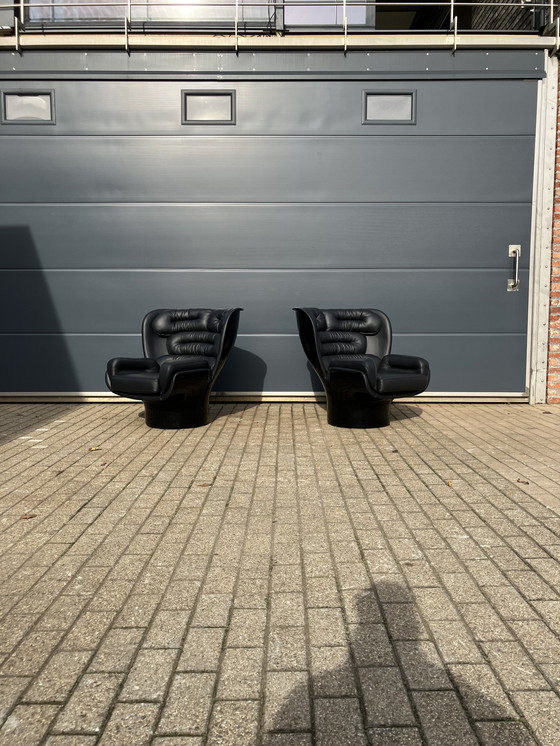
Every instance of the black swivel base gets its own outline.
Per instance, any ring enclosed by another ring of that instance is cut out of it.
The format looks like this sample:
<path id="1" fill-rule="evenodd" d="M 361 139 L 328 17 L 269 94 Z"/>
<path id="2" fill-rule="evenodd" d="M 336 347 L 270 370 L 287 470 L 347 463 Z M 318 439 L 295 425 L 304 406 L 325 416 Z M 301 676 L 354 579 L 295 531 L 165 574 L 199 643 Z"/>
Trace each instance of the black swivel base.
<path id="1" fill-rule="evenodd" d="M 378 428 L 388 426 L 390 422 L 390 412 L 391 400 L 379 399 L 374 399 L 366 394 L 357 394 L 339 399 L 327 395 L 327 420 L 330 425 L 343 428 Z"/>
<path id="2" fill-rule="evenodd" d="M 173 429 L 194 428 L 207 425 L 209 416 L 209 396 L 197 397 L 187 396 L 182 394 L 172 396 L 162 402 L 144 402 L 146 424 L 151 427 L 161 429 Z"/>

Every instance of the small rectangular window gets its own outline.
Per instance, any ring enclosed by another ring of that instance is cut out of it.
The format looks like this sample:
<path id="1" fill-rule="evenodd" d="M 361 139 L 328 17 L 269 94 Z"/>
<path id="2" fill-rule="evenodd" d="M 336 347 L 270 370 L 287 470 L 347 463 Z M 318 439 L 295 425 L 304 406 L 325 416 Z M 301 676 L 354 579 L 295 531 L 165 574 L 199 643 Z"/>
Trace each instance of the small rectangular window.
<path id="1" fill-rule="evenodd" d="M 183 109 L 182 124 L 235 124 L 235 91 L 183 91 Z"/>
<path id="2" fill-rule="evenodd" d="M 42 124 L 49 123 L 54 124 L 54 94 L 51 90 L 50 92 L 2 92 L 2 123 L 27 124 Z"/>
<path id="3" fill-rule="evenodd" d="M 376 92 L 364 91 L 363 106 L 363 124 L 414 124 L 416 120 L 415 91 L 401 92 Z"/>

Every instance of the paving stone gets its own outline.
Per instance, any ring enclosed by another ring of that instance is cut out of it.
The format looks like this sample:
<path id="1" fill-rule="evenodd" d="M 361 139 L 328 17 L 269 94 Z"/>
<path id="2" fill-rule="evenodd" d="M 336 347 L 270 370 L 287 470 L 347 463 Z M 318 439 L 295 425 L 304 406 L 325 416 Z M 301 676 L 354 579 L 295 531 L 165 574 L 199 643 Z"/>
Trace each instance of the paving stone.
<path id="1" fill-rule="evenodd" d="M 304 610 L 303 595 L 299 593 L 278 593 L 271 596 L 271 609 L 270 622 L 273 627 L 285 626 L 304 626 Z"/>
<path id="2" fill-rule="evenodd" d="M 26 689 L 31 679 L 27 677 L 2 677 L 0 680 L 0 721 L 3 721 L 13 706 L 18 700 L 23 691 Z"/>
<path id="3" fill-rule="evenodd" d="M 429 621 L 444 620 L 455 620 L 459 618 L 458 612 L 443 589 L 437 588 L 417 588 L 413 593 L 419 608 L 425 619 Z"/>
<path id="4" fill-rule="evenodd" d="M 530 601 L 549 600 L 558 600 L 558 593 L 540 577 L 537 573 L 531 571 L 515 572 L 508 572 L 507 576 L 526 599 Z"/>
<path id="5" fill-rule="evenodd" d="M 263 647 L 266 624 L 266 613 L 264 609 L 234 609 L 229 628 L 227 643 L 229 647 Z"/>
<path id="6" fill-rule="evenodd" d="M 171 649 L 162 649 L 158 650 L 144 649 L 139 652 L 127 677 L 119 697 L 120 701 L 137 702 L 157 702 L 163 700 L 169 682 L 171 678 L 178 651 Z"/>
<path id="7" fill-rule="evenodd" d="M 529 733 L 525 725 L 520 722 L 480 722 L 476 724 L 476 729 L 480 740 L 483 746 L 503 746 L 505 743 L 508 746 L 536 746 L 536 742 Z"/>
<path id="8" fill-rule="evenodd" d="M 508 581 L 506 577 L 490 559 L 477 559 L 468 561 L 465 563 L 468 570 L 473 577 L 476 583 L 481 587 L 507 585 Z"/>
<path id="9" fill-rule="evenodd" d="M 56 705 L 35 704 L 17 706 L 6 720 L 0 730 L 0 746 L 14 746 L 18 745 L 33 746 L 40 744 L 59 709 Z"/>
<path id="10" fill-rule="evenodd" d="M 225 632 L 225 628 L 216 627 L 212 628 L 201 628 L 191 627 L 188 632 L 185 642 L 182 648 L 182 653 L 177 667 L 179 671 L 213 671 L 217 670 L 222 648 Z"/>
<path id="11" fill-rule="evenodd" d="M 542 621 L 535 620 L 531 621 L 512 622 L 511 627 L 518 638 L 523 644 L 528 651 L 532 659 L 538 663 L 548 663 L 552 664 L 560 661 L 560 641 Z"/>
<path id="12" fill-rule="evenodd" d="M 123 672 L 128 670 L 130 663 L 136 652 L 143 636 L 143 630 L 137 629 L 116 628 L 109 631 L 99 648 L 89 667 L 89 673 L 100 672 Z"/>
<path id="13" fill-rule="evenodd" d="M 447 663 L 475 663 L 482 662 L 482 655 L 478 647 L 470 634 L 468 629 L 462 622 L 446 621 L 434 621 L 429 624 L 430 628 L 439 651 L 443 659 Z"/>
<path id="14" fill-rule="evenodd" d="M 152 744 L 155 746 L 203 746 L 203 739 L 199 737 L 179 736 L 174 737 L 170 736 L 168 737 L 157 737 L 153 739 Z"/>
<path id="15" fill-rule="evenodd" d="M 267 668 L 270 670 L 283 670 L 288 671 L 303 670 L 307 668 L 307 656 L 305 639 L 303 627 L 271 627 L 268 635 Z"/>
<path id="16" fill-rule="evenodd" d="M 424 639 L 428 637 L 428 633 L 426 628 L 418 613 L 416 605 L 411 603 L 388 603 L 383 605 L 388 630 L 393 640 L 413 640 Z"/>
<path id="17" fill-rule="evenodd" d="M 381 624 L 357 624 L 348 626 L 352 648 L 357 665 L 360 666 L 395 665 L 395 661 L 392 649 L 385 626 Z"/>
<path id="18" fill-rule="evenodd" d="M 48 738 L 45 743 L 45 746 L 94 746 L 97 741 L 97 736 L 83 736 L 73 735 L 69 736 L 63 735 L 55 735 Z"/>
<path id="19" fill-rule="evenodd" d="M 94 650 L 98 645 L 114 619 L 116 613 L 112 612 L 86 612 L 81 615 L 70 629 L 68 633 L 61 642 L 61 648 L 65 650 Z"/>
<path id="20" fill-rule="evenodd" d="M 317 746 L 367 746 L 367 739 L 359 705 L 358 698 L 321 698 L 315 700 L 315 729 Z"/>
<path id="21" fill-rule="evenodd" d="M 69 651 L 62 651 L 54 654 L 45 667 L 35 679 L 23 698 L 25 702 L 46 703 L 64 703 L 73 687 L 85 670 L 91 658 L 91 652 Z"/>
<path id="22" fill-rule="evenodd" d="M 467 603 L 484 602 L 485 598 L 471 577 L 466 573 L 442 573 L 441 577 L 443 583 L 452 599 L 456 603 Z"/>
<path id="23" fill-rule="evenodd" d="M 259 648 L 226 648 L 221 665 L 221 673 L 218 684 L 217 697 L 221 699 L 256 699 L 260 698 L 263 660 L 263 650 Z"/>
<path id="24" fill-rule="evenodd" d="M 538 616 L 529 605 L 513 587 L 486 587 L 485 592 L 490 602 L 504 620 L 510 621 L 534 619 Z"/>
<path id="25" fill-rule="evenodd" d="M 492 642 L 483 644 L 484 651 L 494 670 L 498 675 L 506 689 L 510 691 L 533 689 L 544 689 L 549 688 L 545 680 L 518 643 L 514 642 Z"/>
<path id="26" fill-rule="evenodd" d="M 368 730 L 371 746 L 422 746 L 422 741 L 418 728 L 408 727 L 406 728 L 376 728 Z"/>
<path id="27" fill-rule="evenodd" d="M 152 618 L 144 643 L 144 647 L 163 648 L 179 648 L 186 631 L 189 619 L 189 615 L 184 611 L 163 610 L 157 612 Z"/>
<path id="28" fill-rule="evenodd" d="M 548 626 L 558 635 L 560 635 L 560 601 L 534 601 L 532 605 Z"/>
<path id="29" fill-rule="evenodd" d="M 54 630 L 55 629 L 66 630 L 73 624 L 88 602 L 87 598 L 76 596 L 68 596 L 62 595 L 57 598 L 37 622 L 36 629 Z"/>
<path id="30" fill-rule="evenodd" d="M 311 608 L 313 607 L 320 608 L 338 608 L 341 604 L 341 598 L 334 577 L 312 577 L 307 579 L 306 586 L 306 590 L 307 606 Z"/>
<path id="31" fill-rule="evenodd" d="M 113 709 L 109 720 L 104 729 L 103 734 L 99 742 L 99 746 L 129 746 L 133 744 L 137 746 L 149 746 L 154 727 L 159 711 L 159 705 L 144 703 L 118 703 Z"/>
<path id="32" fill-rule="evenodd" d="M 212 695 L 216 675 L 207 673 L 177 673 L 173 679 L 169 693 L 165 703 L 158 729 L 159 734 L 204 735 L 206 731 L 212 703 Z"/>
<path id="33" fill-rule="evenodd" d="M 501 640 L 505 641 L 513 639 L 513 635 L 488 603 L 482 604 L 465 604 L 460 607 L 461 612 L 471 630 L 475 639 L 481 641 Z"/>
<path id="34" fill-rule="evenodd" d="M 452 744 L 461 744 L 461 746 L 477 746 L 478 741 L 465 715 L 462 707 L 455 693 L 450 691 L 413 692 L 413 696 L 428 746 L 448 746 Z"/>
<path id="35" fill-rule="evenodd" d="M 302 731 L 309 730 L 311 726 L 308 677 L 307 672 L 285 672 L 269 671 L 266 676 L 264 726 L 266 731 Z"/>
<path id="36" fill-rule="evenodd" d="M 61 711 L 56 720 L 53 727 L 53 733 L 98 733 L 114 699 L 123 677 L 119 674 L 86 674 L 80 680 L 67 703 Z"/>
<path id="37" fill-rule="evenodd" d="M 256 743 L 258 727 L 259 706 L 257 702 L 230 701 L 216 702 L 213 709 L 210 724 L 207 746 L 239 746 L 244 743 L 248 745 Z"/>
<path id="38" fill-rule="evenodd" d="M 359 672 L 367 715 L 368 726 L 403 726 L 416 724 L 404 684 L 399 671 L 396 667 L 380 667 L 378 668 L 362 668 Z"/>
<path id="39" fill-rule="evenodd" d="M 375 624 L 382 623 L 382 619 L 380 607 L 374 594 L 371 590 L 365 593 L 359 590 L 342 591 L 341 596 L 345 619 L 348 624 Z"/>
<path id="40" fill-rule="evenodd" d="M 537 738 L 544 744 L 551 746 L 560 742 L 560 700 L 557 694 L 551 691 L 533 692 L 528 691 L 524 692 L 518 692 L 513 695 L 515 703 L 530 727 L 534 732 Z"/>
<path id="41" fill-rule="evenodd" d="M 311 668 L 314 697 L 331 697 L 356 696 L 356 686 L 348 647 L 329 647 L 321 648 L 313 647 L 311 651 Z"/>
<path id="42" fill-rule="evenodd" d="M 0 674 L 8 676 L 24 676 L 37 674 L 44 664 L 54 651 L 63 634 L 60 630 L 46 631 L 37 631 L 31 630 L 10 656 L 5 660 L 0 669 Z"/>
<path id="43" fill-rule="evenodd" d="M 312 738 L 310 733 L 265 733 L 262 740 L 262 746 L 312 746 Z"/>
<path id="44" fill-rule="evenodd" d="M 402 641 L 395 644 L 398 657 L 404 671 L 408 685 L 412 689 L 441 689 L 450 688 L 451 684 L 445 671 L 443 663 L 433 643 L 426 640 L 419 641 Z"/>
<path id="45" fill-rule="evenodd" d="M 476 720 L 483 720 L 515 718 L 516 714 L 509 700 L 489 666 L 485 664 L 456 664 L 449 666 L 448 670 L 454 683 L 457 687 L 471 717 Z"/>
<path id="46" fill-rule="evenodd" d="M 346 644 L 346 638 L 341 611 L 338 609 L 309 609 L 308 612 L 309 637 L 311 645 L 322 647 L 330 645 L 338 646 Z"/>

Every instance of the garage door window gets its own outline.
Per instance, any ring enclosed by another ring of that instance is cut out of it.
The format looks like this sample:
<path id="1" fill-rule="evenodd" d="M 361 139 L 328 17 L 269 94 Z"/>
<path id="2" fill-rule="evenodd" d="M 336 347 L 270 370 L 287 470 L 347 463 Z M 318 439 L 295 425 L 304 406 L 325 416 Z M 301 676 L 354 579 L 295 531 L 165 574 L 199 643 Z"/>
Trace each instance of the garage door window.
<path id="1" fill-rule="evenodd" d="M 362 120 L 364 124 L 416 124 L 416 104 L 414 91 L 398 92 L 388 92 L 364 91 L 363 102 L 363 116 Z"/>
<path id="2" fill-rule="evenodd" d="M 53 92 L 2 92 L 2 123 L 9 124 L 42 124 L 49 123 L 54 124 L 54 110 Z"/>
<path id="3" fill-rule="evenodd" d="M 183 91 L 183 124 L 235 124 L 235 91 Z"/>

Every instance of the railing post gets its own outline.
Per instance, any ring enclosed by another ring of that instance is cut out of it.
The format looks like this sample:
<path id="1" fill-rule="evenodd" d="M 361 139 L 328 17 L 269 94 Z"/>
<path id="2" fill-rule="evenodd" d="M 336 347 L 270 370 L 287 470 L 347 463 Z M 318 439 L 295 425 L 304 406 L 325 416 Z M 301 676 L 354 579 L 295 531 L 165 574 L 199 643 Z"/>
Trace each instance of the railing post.
<path id="1" fill-rule="evenodd" d="M 238 41 L 239 17 L 239 0 L 235 0 L 235 26 L 234 30 L 235 48 L 235 52 L 237 56 L 239 54 Z"/>

